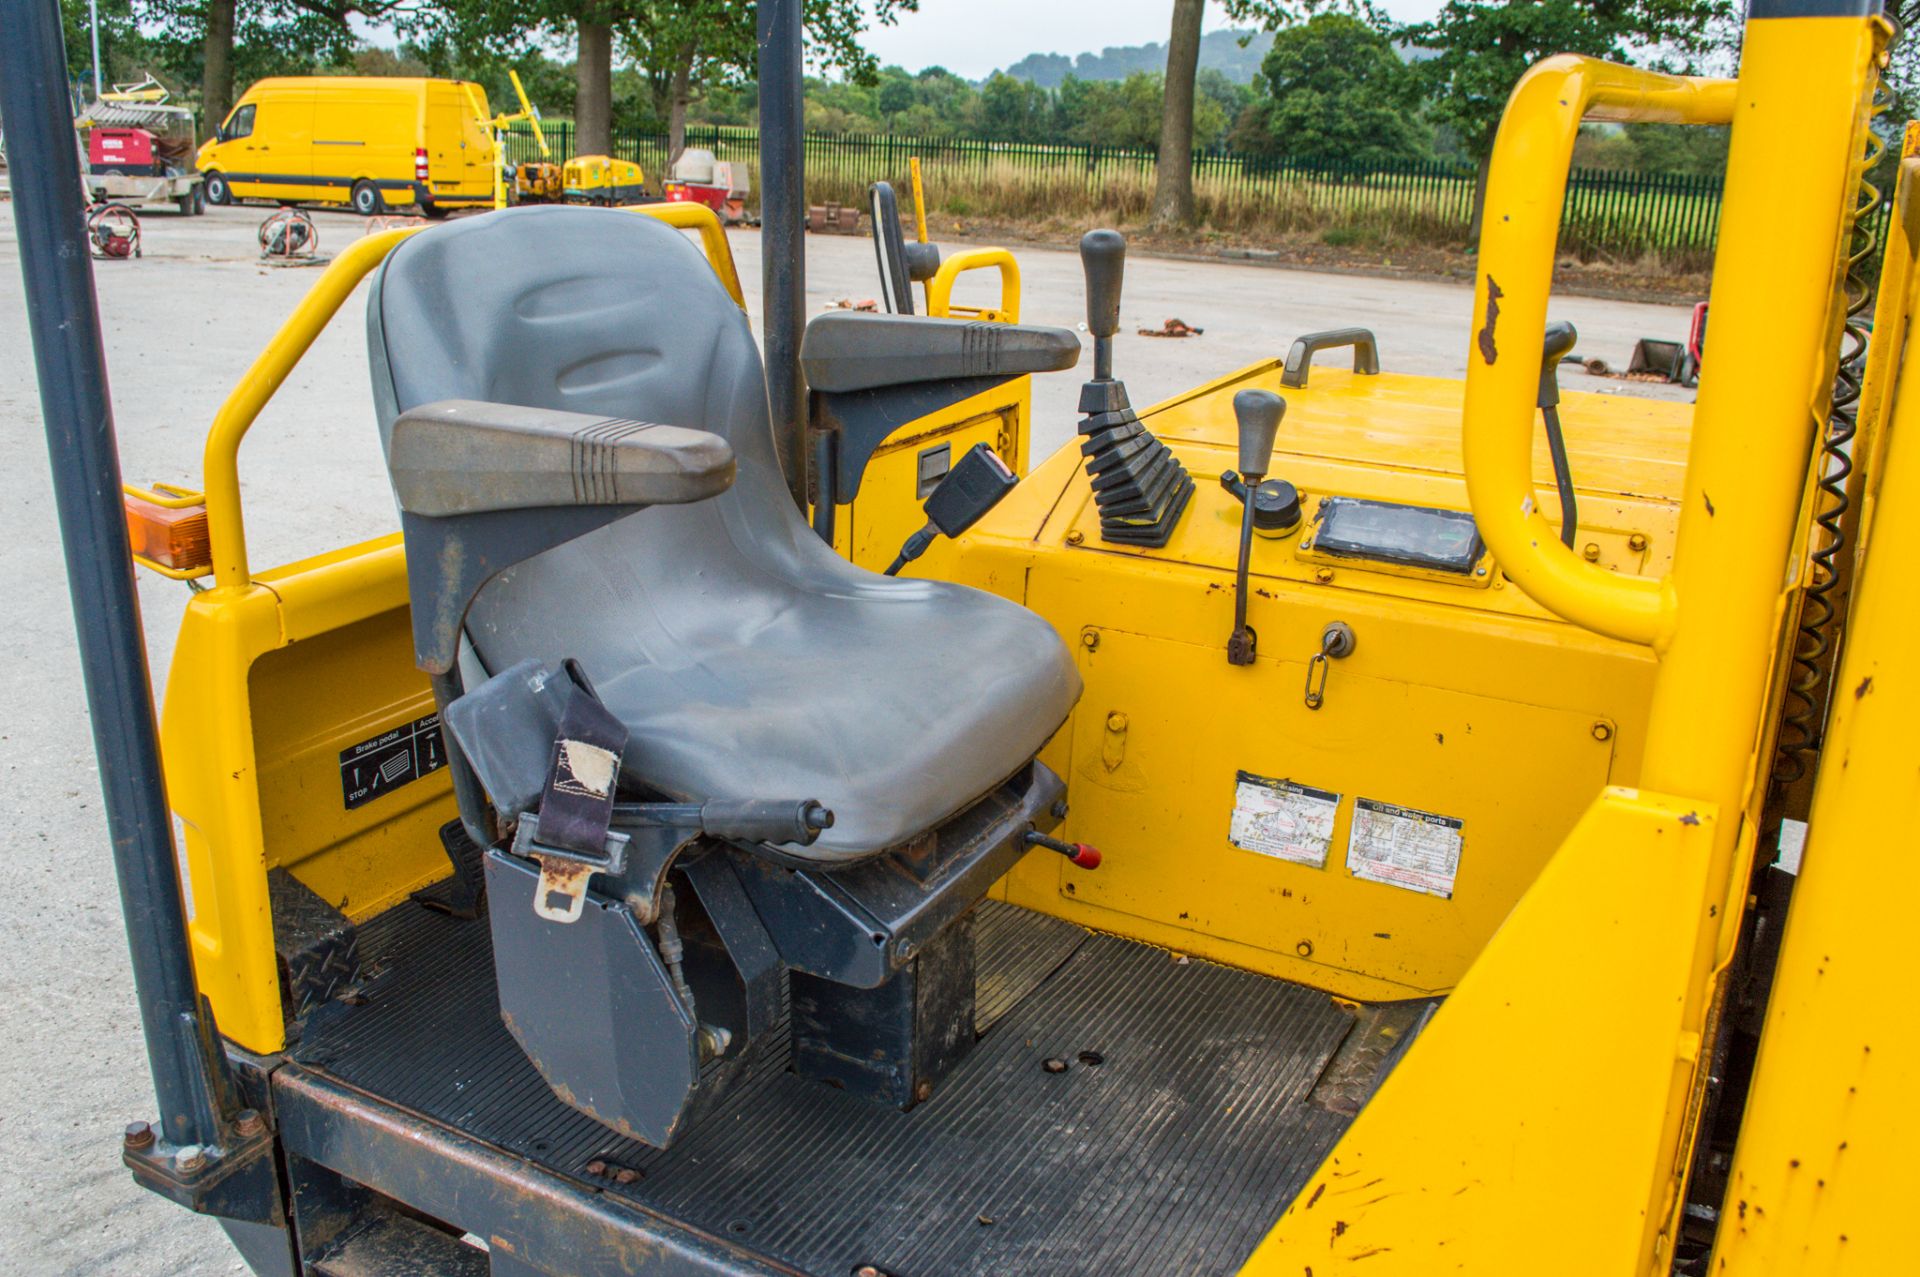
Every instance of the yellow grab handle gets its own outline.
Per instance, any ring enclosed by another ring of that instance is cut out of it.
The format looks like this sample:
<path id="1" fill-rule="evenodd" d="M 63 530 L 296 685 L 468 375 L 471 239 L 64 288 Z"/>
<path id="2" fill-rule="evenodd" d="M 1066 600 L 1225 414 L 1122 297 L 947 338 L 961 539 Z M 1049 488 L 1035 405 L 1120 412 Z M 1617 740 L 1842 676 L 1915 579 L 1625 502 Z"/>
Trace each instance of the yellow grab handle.
<path id="1" fill-rule="evenodd" d="M 724 228 L 714 210 L 706 205 L 692 202 L 663 202 L 654 204 L 622 206 L 621 211 L 648 215 L 678 229 L 698 231 L 710 265 L 736 304 L 745 309 L 744 297 Z"/>
<path id="2" fill-rule="evenodd" d="M 1659 74 L 1571 55 L 1546 59 L 1521 78 L 1509 100 L 1491 157 L 1483 212 L 1463 418 L 1463 453 L 1470 504 L 1479 530 L 1501 567 L 1531 598 L 1573 623 L 1621 640 L 1663 646 L 1674 625 L 1676 601 L 1670 581 L 1618 575 L 1584 561 L 1563 543 L 1539 509 L 1532 464 L 1535 415 L 1551 278 L 1573 146 L 1583 118 L 1701 124 L 1728 124 L 1733 114 L 1735 82 Z"/>
<path id="3" fill-rule="evenodd" d="M 928 284 L 927 309 L 931 317 L 949 317 L 952 311 L 951 294 L 958 277 L 966 271 L 997 268 L 1000 274 L 1001 288 L 1000 305 L 990 308 L 960 308 L 985 321 L 1019 323 L 1021 292 L 1019 268 L 1011 252 L 1001 248 L 963 250 L 944 261 Z"/>
<path id="4" fill-rule="evenodd" d="M 401 228 L 370 234 L 352 243 L 337 256 L 246 372 L 216 413 L 204 448 L 203 469 L 211 557 L 216 587 L 246 587 L 252 582 L 247 561 L 238 472 L 238 448 L 257 416 L 357 285 L 399 242 L 421 228 Z"/>

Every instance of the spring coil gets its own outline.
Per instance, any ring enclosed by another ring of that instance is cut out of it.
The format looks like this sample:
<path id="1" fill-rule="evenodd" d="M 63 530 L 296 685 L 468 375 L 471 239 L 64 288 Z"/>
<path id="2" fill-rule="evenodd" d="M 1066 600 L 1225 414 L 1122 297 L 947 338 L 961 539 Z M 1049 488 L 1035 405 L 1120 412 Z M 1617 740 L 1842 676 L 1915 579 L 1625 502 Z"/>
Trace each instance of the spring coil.
<path id="1" fill-rule="evenodd" d="M 1853 469 L 1851 446 L 1857 430 L 1857 409 L 1868 337 L 1862 321 L 1875 297 L 1866 269 L 1878 246 L 1872 221 L 1885 196 L 1867 176 L 1886 147 L 1869 126 L 1843 284 L 1846 305 L 1840 355 L 1818 465 L 1821 471 L 1816 494 L 1816 547 L 1811 554 L 1811 579 L 1805 588 L 1778 743 L 1774 779 L 1776 786 L 1793 785 L 1807 774 L 1810 759 L 1822 743 L 1828 658 L 1835 639 L 1837 609 L 1832 594 L 1838 583 L 1838 559 L 1845 546 L 1844 520 L 1850 505 L 1846 484 Z M 1876 83 L 1869 116 L 1876 118 L 1890 108 L 1891 96 L 1883 84 Z"/>

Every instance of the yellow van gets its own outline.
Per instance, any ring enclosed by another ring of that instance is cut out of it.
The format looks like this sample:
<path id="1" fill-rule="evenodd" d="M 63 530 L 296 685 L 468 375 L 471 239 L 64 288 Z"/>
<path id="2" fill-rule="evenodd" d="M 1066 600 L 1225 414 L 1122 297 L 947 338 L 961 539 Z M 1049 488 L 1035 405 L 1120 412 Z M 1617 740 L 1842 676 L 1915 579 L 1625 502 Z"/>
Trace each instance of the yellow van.
<path id="1" fill-rule="evenodd" d="M 455 207 L 492 203 L 494 144 L 474 111 L 488 111 L 484 91 L 479 86 L 446 79 L 366 77 L 289 77 L 262 79 L 248 89 L 197 158 L 209 202 L 226 205 L 237 199 L 346 203 L 357 213 L 374 216 L 391 206 L 413 204 L 430 217 Z"/>

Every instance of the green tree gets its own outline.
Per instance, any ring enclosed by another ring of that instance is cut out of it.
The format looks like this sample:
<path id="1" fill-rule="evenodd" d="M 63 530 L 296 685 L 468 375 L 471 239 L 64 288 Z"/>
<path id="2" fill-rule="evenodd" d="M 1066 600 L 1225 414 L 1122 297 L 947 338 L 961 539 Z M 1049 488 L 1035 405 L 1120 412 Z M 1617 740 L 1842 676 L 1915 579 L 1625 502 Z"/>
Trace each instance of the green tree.
<path id="1" fill-rule="evenodd" d="M 1166 60 L 1165 89 L 1150 223 L 1157 228 L 1183 227 L 1193 220 L 1192 156 L 1196 124 L 1196 77 L 1205 0 L 1174 0 Z M 1326 0 L 1220 0 L 1228 18 L 1236 22 L 1257 21 L 1270 31 L 1320 7 Z M 1370 0 L 1349 0 L 1370 13 Z"/>
<path id="2" fill-rule="evenodd" d="M 1476 235 L 1487 161 L 1508 95 L 1530 65 L 1552 54 L 1568 52 L 1625 61 L 1640 57 L 1682 62 L 1722 51 L 1732 25 L 1732 0 L 1448 0 L 1433 21 L 1408 27 L 1403 34 L 1410 42 L 1436 51 L 1438 55 L 1418 65 L 1429 89 L 1435 121 L 1449 127 L 1479 166 L 1473 230 Z"/>
<path id="3" fill-rule="evenodd" d="M 753 0 L 443 0 L 417 22 L 421 33 L 464 51 L 485 49 L 497 54 L 523 48 L 544 38 L 574 38 L 577 47 L 574 119 L 579 153 L 607 153 L 611 148 L 614 50 L 632 62 L 648 83 L 656 114 L 667 120 L 672 158 L 682 149 L 688 108 L 697 85 L 734 84 L 750 73 L 756 62 L 757 13 Z M 877 66 L 860 43 L 869 15 L 861 0 L 805 0 L 805 22 L 815 66 L 839 68 L 854 80 L 871 81 Z M 873 0 L 873 20 L 891 24 L 900 12 L 916 10 L 919 0 Z"/>
<path id="4" fill-rule="evenodd" d="M 200 84 L 200 113 L 203 131 L 222 123 L 233 104 L 236 79 L 311 69 L 315 64 L 344 65 L 350 61 L 357 41 L 349 23 L 357 16 L 379 22 L 403 18 L 410 0 L 134 0 L 133 13 L 144 28 L 162 32 L 150 41 L 156 51 L 164 51 L 175 74 L 196 74 Z"/>
<path id="5" fill-rule="evenodd" d="M 1350 15 L 1328 13 L 1278 33 L 1255 83 L 1262 97 L 1254 104 L 1260 127 L 1238 135 L 1258 149 L 1318 163 L 1343 162 L 1377 165 L 1418 155 L 1426 150 L 1426 136 L 1416 117 L 1421 87 L 1415 73 L 1399 58 L 1386 35 Z"/>

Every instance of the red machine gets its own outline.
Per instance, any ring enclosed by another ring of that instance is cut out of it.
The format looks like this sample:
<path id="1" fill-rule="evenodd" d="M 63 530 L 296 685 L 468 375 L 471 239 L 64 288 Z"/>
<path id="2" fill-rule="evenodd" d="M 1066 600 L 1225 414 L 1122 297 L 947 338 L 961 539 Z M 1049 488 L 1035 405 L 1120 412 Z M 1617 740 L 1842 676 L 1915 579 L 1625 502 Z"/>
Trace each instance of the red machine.
<path id="1" fill-rule="evenodd" d="M 156 174 L 164 172 L 164 162 L 156 156 L 154 134 L 141 127 L 94 127 L 88 131 L 88 157 L 90 171 L 95 173 Z"/>
<path id="2" fill-rule="evenodd" d="M 750 190 L 746 164 L 717 161 L 712 152 L 704 149 L 689 149 L 684 151 L 663 183 L 663 194 L 665 202 L 695 202 L 707 205 L 729 224 L 745 221 L 745 202 Z"/>

